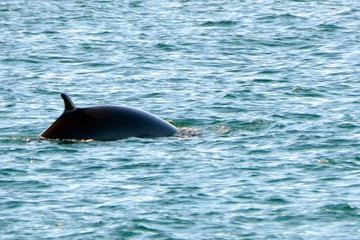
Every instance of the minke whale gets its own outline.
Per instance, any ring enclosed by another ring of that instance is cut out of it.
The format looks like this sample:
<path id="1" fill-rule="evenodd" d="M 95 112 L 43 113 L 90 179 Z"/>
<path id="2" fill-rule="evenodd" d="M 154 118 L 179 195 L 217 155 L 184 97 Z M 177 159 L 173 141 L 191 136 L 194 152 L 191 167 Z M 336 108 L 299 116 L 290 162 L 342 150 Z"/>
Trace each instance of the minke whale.
<path id="1" fill-rule="evenodd" d="M 131 137 L 148 138 L 164 137 L 174 135 L 177 131 L 176 127 L 162 119 L 147 112 L 133 108 L 121 106 L 98 106 L 82 108 L 78 108 L 67 94 L 62 93 L 61 96 L 65 105 L 65 109 L 61 116 L 44 131 L 38 136 L 42 139 L 51 140 L 93 140 L 106 141 L 123 139 Z"/>

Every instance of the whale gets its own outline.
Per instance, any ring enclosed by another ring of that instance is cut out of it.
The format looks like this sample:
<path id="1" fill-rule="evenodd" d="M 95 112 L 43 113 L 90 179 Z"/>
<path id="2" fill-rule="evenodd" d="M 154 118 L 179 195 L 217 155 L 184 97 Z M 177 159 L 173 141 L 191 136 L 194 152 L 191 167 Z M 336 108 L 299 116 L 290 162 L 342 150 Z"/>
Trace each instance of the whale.
<path id="1" fill-rule="evenodd" d="M 64 110 L 60 117 L 55 120 L 51 125 L 40 134 L 39 138 L 47 140 L 85 140 L 108 141 L 124 139 L 132 137 L 145 138 L 154 138 L 171 136 L 177 134 L 177 128 L 168 122 L 150 113 L 139 109 L 123 106 L 96 106 L 80 108 L 75 106 L 71 98 L 66 93 L 61 93 L 60 95 L 64 102 Z"/>

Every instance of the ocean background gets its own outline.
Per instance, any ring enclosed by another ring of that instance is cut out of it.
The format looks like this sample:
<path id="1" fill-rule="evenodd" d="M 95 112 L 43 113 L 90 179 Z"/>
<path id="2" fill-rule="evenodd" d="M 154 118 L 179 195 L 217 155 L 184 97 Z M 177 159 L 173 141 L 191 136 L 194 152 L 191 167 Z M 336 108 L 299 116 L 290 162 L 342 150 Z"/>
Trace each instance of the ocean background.
<path id="1" fill-rule="evenodd" d="M 2 0 L 0 6 L 0 240 L 57 239 L 134 239 L 199 240 L 218 239 L 360 239 L 360 1 L 356 0 L 147 0 L 90 0 L 48 1 Z M 154 139 L 131 138 L 117 141 L 68 142 L 40 140 L 36 138 L 63 112 L 62 92 L 69 94 L 77 106 L 121 105 L 139 108 L 172 122 L 175 126 L 201 132 L 198 136 L 178 136 Z"/>

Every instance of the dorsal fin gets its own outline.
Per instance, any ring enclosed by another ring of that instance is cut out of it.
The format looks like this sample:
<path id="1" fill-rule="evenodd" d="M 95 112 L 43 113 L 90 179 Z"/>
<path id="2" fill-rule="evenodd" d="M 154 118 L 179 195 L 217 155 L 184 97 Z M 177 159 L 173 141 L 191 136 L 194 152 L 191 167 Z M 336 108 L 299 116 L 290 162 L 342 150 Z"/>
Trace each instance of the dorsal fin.
<path id="1" fill-rule="evenodd" d="M 66 94 L 65 93 L 61 93 L 61 96 L 64 102 L 65 106 L 64 112 L 66 112 L 76 110 L 76 106 L 75 105 L 72 101 L 70 97 Z"/>

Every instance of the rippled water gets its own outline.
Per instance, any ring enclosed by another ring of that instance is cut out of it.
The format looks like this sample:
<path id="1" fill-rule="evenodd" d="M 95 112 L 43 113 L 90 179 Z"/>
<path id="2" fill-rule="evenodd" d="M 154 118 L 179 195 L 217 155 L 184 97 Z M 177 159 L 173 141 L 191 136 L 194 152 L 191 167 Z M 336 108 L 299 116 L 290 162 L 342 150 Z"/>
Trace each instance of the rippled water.
<path id="1" fill-rule="evenodd" d="M 101 0 L 39 1 L 4 0 L 0 4 L 0 220 L 0 239 L 358 239 L 360 235 L 360 117 L 359 111 L 360 65 L 360 2 L 356 0 L 344 1 L 287 0 L 241 1 L 142 0 L 114 1 Z M 62 91 L 70 94 L 77 106 L 108 105 L 123 105 L 140 108 L 172 122 L 177 126 L 201 131 L 201 136 L 152 139 L 130 139 L 108 142 L 56 142 L 35 140 L 37 136 L 64 110 L 59 95 Z"/>

